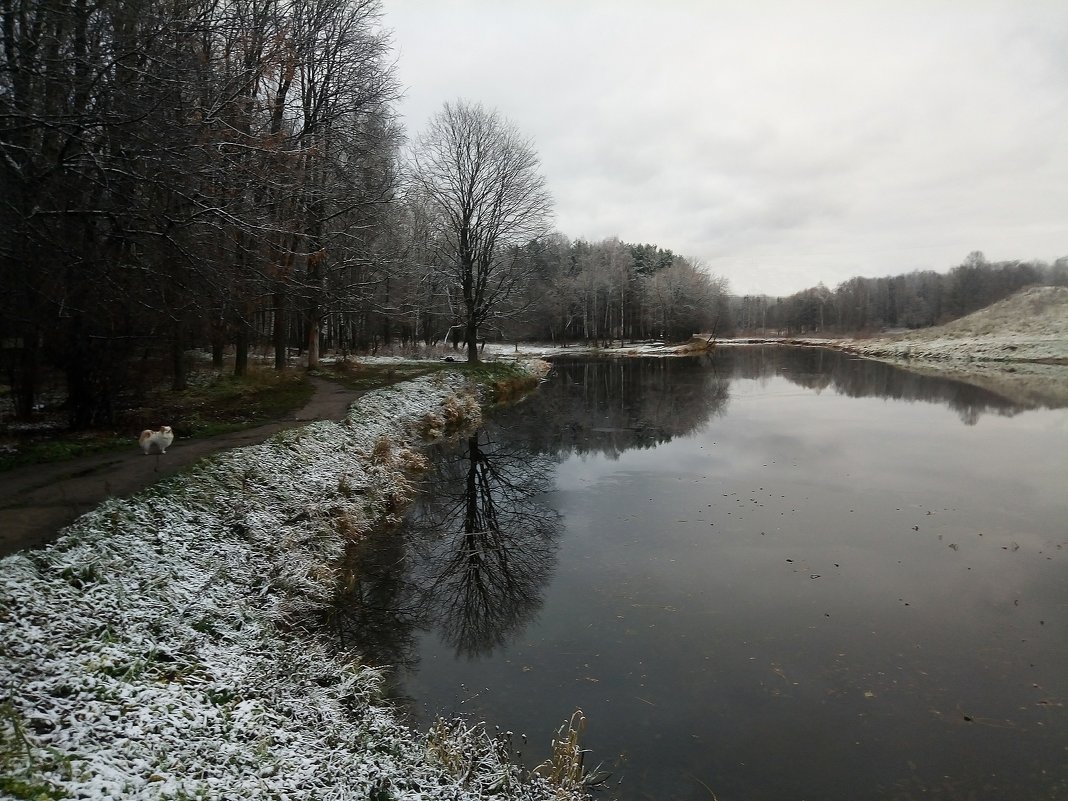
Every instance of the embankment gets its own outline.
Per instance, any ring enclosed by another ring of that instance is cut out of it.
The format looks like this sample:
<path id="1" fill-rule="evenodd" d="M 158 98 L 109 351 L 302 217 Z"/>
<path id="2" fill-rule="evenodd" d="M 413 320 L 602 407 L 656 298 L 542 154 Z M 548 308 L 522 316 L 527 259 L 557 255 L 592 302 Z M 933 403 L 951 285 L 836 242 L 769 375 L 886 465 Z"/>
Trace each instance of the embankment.
<path id="1" fill-rule="evenodd" d="M 0 559 L 0 796 L 20 798 L 197 799 L 474 799 L 503 786 L 517 788 L 500 797 L 568 798 L 536 778 L 519 791 L 518 776 L 478 728 L 453 727 L 429 746 L 425 737 L 402 726 L 390 709 L 376 700 L 381 678 L 376 669 L 332 655 L 306 626 L 334 593 L 336 563 L 349 540 L 398 515 L 411 491 L 410 476 L 422 464 L 418 446 L 424 437 L 444 434 L 479 415 L 475 389 L 462 374 L 442 373 L 364 395 L 341 423 L 320 422 L 279 434 L 267 442 L 218 455 L 129 499 L 111 499 L 73 524 L 49 547 Z"/>

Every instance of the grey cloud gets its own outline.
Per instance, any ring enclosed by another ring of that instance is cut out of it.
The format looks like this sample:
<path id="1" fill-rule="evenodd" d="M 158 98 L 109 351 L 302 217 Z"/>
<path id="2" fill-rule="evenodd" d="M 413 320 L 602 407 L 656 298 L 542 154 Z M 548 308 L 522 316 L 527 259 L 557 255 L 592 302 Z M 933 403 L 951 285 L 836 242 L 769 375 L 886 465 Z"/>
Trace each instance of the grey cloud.
<path id="1" fill-rule="evenodd" d="M 786 2 L 598 3 L 386 0 L 386 24 L 395 26 L 401 80 L 411 88 L 402 109 L 415 129 L 445 101 L 461 95 L 497 107 L 534 139 L 557 204 L 557 226 L 568 235 L 650 241 L 700 259 L 731 280 L 736 291 L 784 293 L 823 281 L 831 286 L 853 274 L 882 274 L 922 267 L 948 268 L 976 248 L 993 258 L 1055 258 L 1068 252 L 1068 104 L 1068 5 L 1048 0 L 1017 4 L 952 0 L 936 5 L 868 1 L 803 7 Z M 479 38 L 458 36 L 475 29 Z"/>

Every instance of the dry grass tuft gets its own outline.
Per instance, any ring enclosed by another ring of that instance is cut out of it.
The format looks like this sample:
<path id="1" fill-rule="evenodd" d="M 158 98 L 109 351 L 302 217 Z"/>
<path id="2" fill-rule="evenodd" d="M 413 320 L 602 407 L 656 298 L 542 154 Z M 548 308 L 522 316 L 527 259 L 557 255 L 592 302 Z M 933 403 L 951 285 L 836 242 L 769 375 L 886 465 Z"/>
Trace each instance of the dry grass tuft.
<path id="1" fill-rule="evenodd" d="M 426 457 L 418 451 L 406 446 L 396 449 L 393 459 L 394 465 L 406 471 L 419 472 L 423 472 L 428 469 L 429 463 Z"/>
<path id="2" fill-rule="evenodd" d="M 432 762 L 436 763 L 452 776 L 461 777 L 466 770 L 468 762 L 464 750 L 463 724 L 456 720 L 448 721 L 439 716 L 428 730 L 426 741 L 427 745 L 427 752 Z"/>
<path id="3" fill-rule="evenodd" d="M 445 429 L 445 419 L 436 413 L 426 413 L 418 423 L 417 429 L 421 436 L 431 440 L 440 438 L 444 435 Z"/>
<path id="4" fill-rule="evenodd" d="M 353 540 L 361 538 L 369 532 L 371 527 L 366 519 L 347 509 L 333 509 L 331 519 L 335 531 L 346 540 Z"/>
<path id="5" fill-rule="evenodd" d="M 415 427 L 418 434 L 426 439 L 437 439 L 464 429 L 474 427 L 480 424 L 482 420 L 481 406 L 476 396 L 469 392 L 462 392 L 448 396 L 445 400 L 440 413 L 430 412 L 424 415 Z"/>
<path id="6" fill-rule="evenodd" d="M 539 379 L 533 375 L 522 376 L 494 381 L 491 386 L 492 398 L 495 403 L 506 403 L 521 397 L 538 386 Z"/>
<path id="7" fill-rule="evenodd" d="M 572 715 L 570 719 L 561 726 L 552 742 L 550 757 L 534 769 L 533 773 L 542 777 L 559 790 L 569 794 L 585 790 L 604 783 L 608 776 L 600 765 L 591 772 L 586 771 L 584 765 L 585 755 L 589 752 L 581 747 L 581 739 L 586 727 L 586 717 L 579 708 Z"/>
<path id="8" fill-rule="evenodd" d="M 475 426 L 481 423 L 482 417 L 481 407 L 477 398 L 472 394 L 467 392 L 449 396 L 444 403 L 444 417 L 447 429 L 454 430 L 466 425 Z"/>
<path id="9" fill-rule="evenodd" d="M 431 727 L 426 738 L 427 754 L 430 762 L 437 765 L 460 782 L 463 788 L 473 793 L 472 797 L 530 797 L 524 793 L 512 793 L 523 787 L 522 771 L 510 758 L 510 732 L 491 737 L 482 723 L 468 725 L 461 719 L 446 720 L 439 717 Z"/>
<path id="10" fill-rule="evenodd" d="M 700 336 L 695 336 L 689 341 L 676 349 L 676 353 L 681 354 L 698 354 L 707 352 L 713 350 L 715 346 L 711 339 L 706 339 Z"/>
<path id="11" fill-rule="evenodd" d="M 391 439 L 387 436 L 382 435 L 377 439 L 371 451 L 370 458 L 372 464 L 381 465 L 389 465 L 392 461 L 392 454 L 393 444 Z"/>

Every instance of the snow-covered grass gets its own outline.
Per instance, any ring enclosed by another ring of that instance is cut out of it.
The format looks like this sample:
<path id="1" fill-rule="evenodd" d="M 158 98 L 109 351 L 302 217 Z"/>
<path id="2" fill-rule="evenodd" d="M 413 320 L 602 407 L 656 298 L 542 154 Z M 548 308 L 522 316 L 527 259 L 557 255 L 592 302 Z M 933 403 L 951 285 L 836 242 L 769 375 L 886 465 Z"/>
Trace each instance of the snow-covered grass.
<path id="1" fill-rule="evenodd" d="M 895 335 L 868 338 L 838 339 L 807 338 L 790 340 L 797 343 L 833 347 L 876 358 L 960 362 L 1068 362 L 1068 287 L 1052 286 L 1037 286 L 1028 288 L 990 306 L 943 325 Z"/>
<path id="2" fill-rule="evenodd" d="M 363 396 L 343 423 L 317 423 L 281 434 L 264 444 L 227 452 L 130 499 L 108 501 L 70 526 L 51 547 L 6 557 L 0 568 L 0 797 L 21 798 L 168 799 L 475 799 L 496 791 L 503 798 L 579 798 L 509 765 L 478 726 L 453 726 L 432 742 L 401 725 L 390 708 L 379 703 L 380 671 L 327 651 L 303 625 L 333 594 L 336 563 L 347 542 L 396 512 L 408 490 L 407 471 L 418 467 L 419 424 L 431 416 L 459 424 L 456 413 L 478 414 L 465 376 L 439 373 Z"/>

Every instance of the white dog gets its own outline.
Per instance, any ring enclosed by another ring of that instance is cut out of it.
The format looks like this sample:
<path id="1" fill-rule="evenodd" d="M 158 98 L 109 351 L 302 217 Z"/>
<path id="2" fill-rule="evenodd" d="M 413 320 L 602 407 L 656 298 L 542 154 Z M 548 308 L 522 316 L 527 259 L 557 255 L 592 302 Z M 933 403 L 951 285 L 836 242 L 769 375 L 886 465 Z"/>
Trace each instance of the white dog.
<path id="1" fill-rule="evenodd" d="M 160 430 L 154 431 L 146 429 L 140 434 L 139 443 L 145 455 L 148 455 L 153 445 L 157 446 L 161 453 L 166 453 L 166 448 L 171 445 L 174 439 L 174 435 L 170 426 L 162 426 Z"/>

